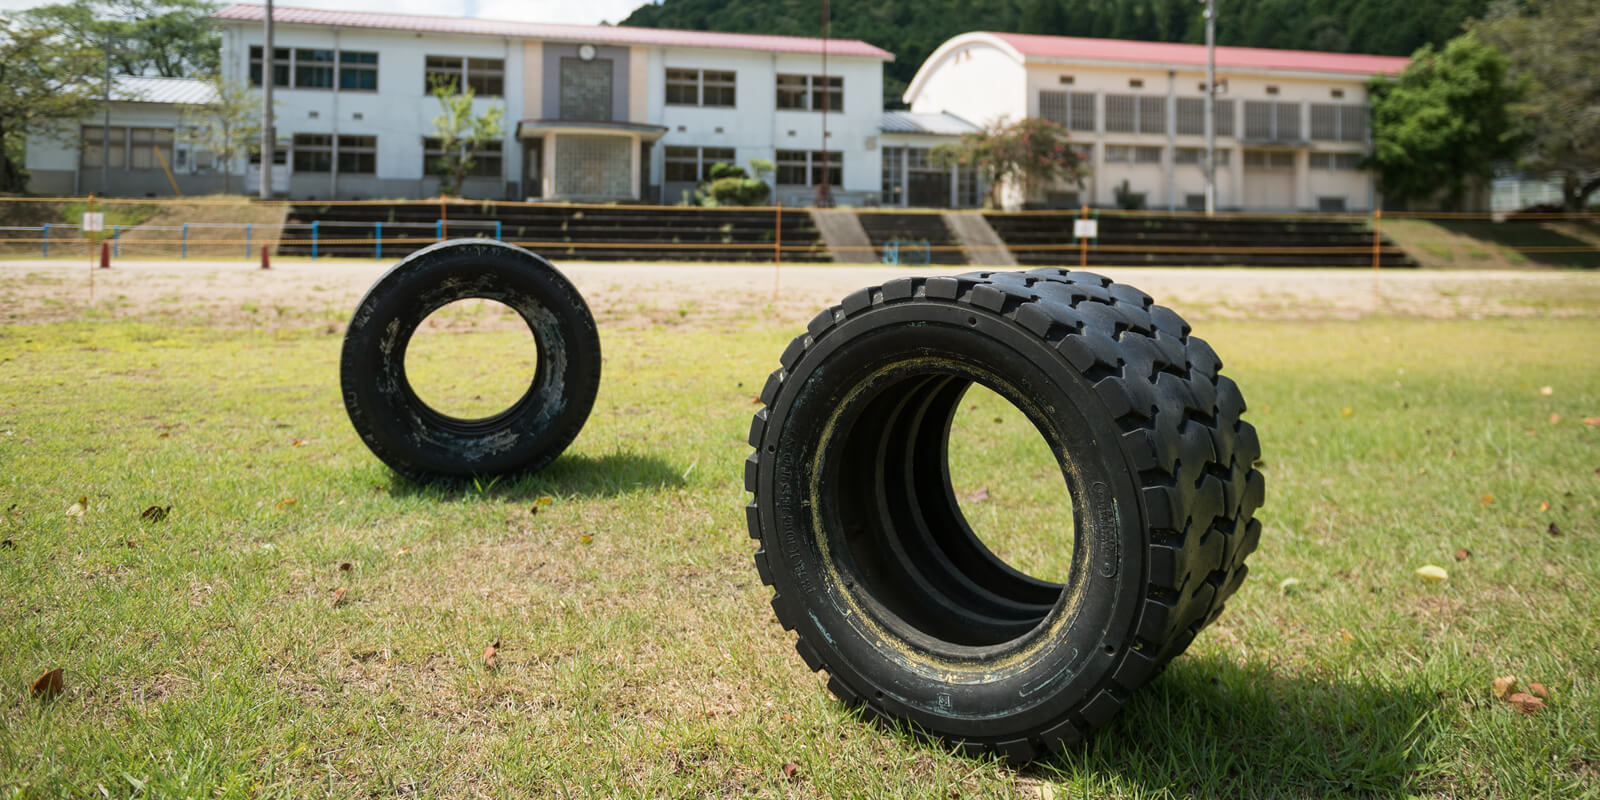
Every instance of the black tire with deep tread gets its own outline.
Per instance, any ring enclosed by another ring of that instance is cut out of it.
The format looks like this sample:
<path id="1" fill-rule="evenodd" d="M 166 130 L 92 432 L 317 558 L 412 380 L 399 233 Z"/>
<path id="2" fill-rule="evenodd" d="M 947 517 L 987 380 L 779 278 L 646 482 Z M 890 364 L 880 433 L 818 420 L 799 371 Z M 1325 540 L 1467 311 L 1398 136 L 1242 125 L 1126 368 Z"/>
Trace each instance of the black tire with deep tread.
<path id="1" fill-rule="evenodd" d="M 1058 750 L 1105 723 L 1217 616 L 1246 575 L 1245 558 L 1257 546 L 1263 488 L 1256 431 L 1240 418 L 1246 404 L 1211 348 L 1176 314 L 1138 290 L 1087 272 L 1040 270 L 897 280 L 855 292 L 817 316 L 787 348 L 763 390 L 748 438 L 755 450 L 745 464 L 748 528 L 761 544 L 754 558 L 781 624 L 797 633 L 796 650 L 812 670 L 828 670 L 830 691 L 866 714 L 976 753 L 991 752 L 1021 762 Z M 956 403 L 972 381 L 986 385 L 1019 406 L 1056 452 L 1073 502 L 1076 529 L 1071 575 L 1064 588 L 1018 574 L 978 544 L 951 492 L 944 448 Z"/>
<path id="2" fill-rule="evenodd" d="M 479 477 L 526 475 L 544 468 L 577 437 L 597 396 L 602 356 L 595 321 L 577 288 L 547 260 L 522 248 L 488 239 L 460 239 L 442 242 L 409 255 L 377 281 L 359 304 L 345 336 L 341 360 L 341 387 L 349 419 L 370 450 L 395 471 L 417 482 L 451 485 Z M 514 309 L 533 332 L 538 357 L 535 375 L 525 393 L 506 410 L 484 419 L 462 419 L 436 412 L 417 396 L 405 374 L 407 345 L 419 325 L 433 312 L 454 301 L 473 298 L 496 300 Z"/>

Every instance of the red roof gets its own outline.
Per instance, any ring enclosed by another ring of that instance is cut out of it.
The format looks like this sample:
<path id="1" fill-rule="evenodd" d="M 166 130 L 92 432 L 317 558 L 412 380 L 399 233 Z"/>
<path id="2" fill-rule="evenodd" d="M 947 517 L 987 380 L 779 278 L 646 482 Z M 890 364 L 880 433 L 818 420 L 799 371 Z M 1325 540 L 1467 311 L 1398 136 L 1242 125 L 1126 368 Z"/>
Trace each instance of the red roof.
<path id="1" fill-rule="evenodd" d="M 824 40 L 815 38 L 624 27 L 535 23 L 471 18 L 306 9 L 275 5 L 273 17 L 276 23 L 387 29 L 622 45 L 733 49 L 783 53 L 822 54 Z M 893 60 L 893 54 L 862 41 L 829 39 L 826 46 L 828 56 L 859 57 Z M 221 20 L 260 21 L 264 16 L 264 5 L 237 3 L 217 11 L 212 17 Z"/>
<path id="2" fill-rule="evenodd" d="M 1003 33 L 989 33 L 1029 58 L 1132 62 L 1203 67 L 1206 63 L 1205 45 Z M 1362 74 L 1398 73 L 1404 69 L 1410 59 L 1402 57 L 1357 54 L 1219 46 L 1214 49 L 1218 68 L 1281 70 Z"/>

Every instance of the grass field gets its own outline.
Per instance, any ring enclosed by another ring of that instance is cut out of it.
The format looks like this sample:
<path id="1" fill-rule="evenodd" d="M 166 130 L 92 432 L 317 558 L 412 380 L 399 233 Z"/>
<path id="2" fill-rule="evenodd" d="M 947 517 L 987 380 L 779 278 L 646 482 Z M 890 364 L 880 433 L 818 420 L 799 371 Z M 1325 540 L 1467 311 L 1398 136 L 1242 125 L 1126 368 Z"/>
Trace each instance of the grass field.
<path id="1" fill-rule="evenodd" d="M 741 478 L 753 398 L 798 324 L 684 310 L 658 323 L 602 324 L 606 376 L 590 423 L 570 451 L 540 476 L 449 492 L 417 488 L 388 472 L 354 437 L 337 393 L 339 336 L 317 296 L 274 314 L 272 323 L 191 324 L 183 314 L 27 318 L 0 325 L 0 793 L 0 797 L 123 796 L 688 797 L 1600 797 L 1600 428 L 1584 421 L 1600 415 L 1600 293 L 1526 297 L 1534 313 L 1515 317 L 1231 319 L 1196 308 L 1190 317 L 1243 389 L 1263 445 L 1268 492 L 1252 575 L 1219 620 L 1104 731 L 1056 758 L 1020 769 L 953 756 L 907 736 L 870 727 L 836 704 L 794 653 L 751 563 Z M 1064 498 L 1031 432 L 992 398 L 976 397 L 959 422 L 957 485 L 977 529 L 1003 537 L 1004 552 L 1038 571 L 1060 570 Z M 439 404 L 471 403 L 514 375 L 483 366 L 521 357 L 526 338 L 489 308 L 461 310 L 427 335 Z M 1548 708 L 1526 716 L 1494 698 L 1491 681 L 1505 674 L 1548 686 Z M 35 678 L 62 667 L 65 691 L 49 702 L 30 695 Z M 451 385 L 449 365 L 479 369 L 480 383 Z M 1428 584 L 1413 572 L 1427 563 L 1447 568 L 1449 581 Z M 140 517 L 152 505 L 172 509 L 160 521 Z"/>

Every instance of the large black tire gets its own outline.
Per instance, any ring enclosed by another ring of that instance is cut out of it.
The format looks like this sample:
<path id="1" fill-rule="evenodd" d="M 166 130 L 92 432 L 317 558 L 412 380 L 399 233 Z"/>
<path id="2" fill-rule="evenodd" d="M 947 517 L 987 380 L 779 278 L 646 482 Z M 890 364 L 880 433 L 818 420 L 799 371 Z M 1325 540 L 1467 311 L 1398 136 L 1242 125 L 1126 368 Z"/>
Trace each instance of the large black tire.
<path id="1" fill-rule="evenodd" d="M 1211 621 L 1242 582 L 1261 527 L 1251 516 L 1264 497 L 1256 431 L 1239 418 L 1246 404 L 1213 352 L 1179 316 L 1136 289 L 1090 273 L 1050 270 L 896 280 L 857 291 L 821 314 L 787 347 L 762 393 L 748 439 L 756 451 L 745 463 L 749 529 L 761 545 L 754 559 L 780 622 L 797 633 L 796 649 L 811 670 L 827 669 L 831 692 L 867 714 L 976 753 L 994 752 L 1020 762 L 1055 751 L 1105 723 Z M 1066 586 L 1028 577 L 997 558 L 972 534 L 951 488 L 946 452 L 952 414 L 973 381 L 987 386 L 1023 410 L 1058 456 L 1077 526 Z"/>
<path id="2" fill-rule="evenodd" d="M 575 439 L 591 411 L 600 382 L 601 352 L 595 321 L 577 288 L 548 261 L 522 248 L 483 238 L 445 241 L 411 254 L 378 280 L 359 304 L 345 336 L 341 362 L 341 385 L 351 423 L 374 454 L 399 473 L 418 482 L 452 484 L 480 476 L 517 476 L 543 469 Z M 537 348 L 537 371 L 527 391 L 509 408 L 491 417 L 470 420 L 445 415 L 429 407 L 412 389 L 404 369 L 407 346 L 419 324 L 438 308 L 469 297 L 499 301 L 515 310 L 532 330 Z"/>

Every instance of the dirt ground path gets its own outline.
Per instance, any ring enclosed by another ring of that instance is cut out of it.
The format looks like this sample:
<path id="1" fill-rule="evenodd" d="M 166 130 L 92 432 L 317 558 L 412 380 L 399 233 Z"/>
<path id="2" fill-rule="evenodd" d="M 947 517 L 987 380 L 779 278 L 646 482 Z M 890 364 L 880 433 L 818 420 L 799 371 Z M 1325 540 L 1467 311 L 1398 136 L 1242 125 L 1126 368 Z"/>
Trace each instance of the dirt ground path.
<path id="1" fill-rule="evenodd" d="M 268 272 L 242 261 L 122 261 L 109 270 L 91 270 L 86 261 L 0 260 L 0 322 L 25 323 L 82 318 L 164 318 L 199 324 L 257 326 L 265 324 L 343 324 L 363 293 L 392 264 L 388 262 L 279 260 Z M 1348 319 L 1376 313 L 1451 319 L 1496 316 L 1569 316 L 1591 314 L 1600 306 L 1600 274 L 1560 271 L 1471 272 L 1188 268 L 1176 269 L 1112 268 L 1102 273 L 1140 288 L 1190 318 Z M 972 268 L 853 266 L 783 266 L 572 262 L 559 266 L 579 286 L 602 325 L 692 324 L 736 320 L 802 322 L 855 289 L 905 275 L 958 274 Z M 88 305 L 91 271 L 94 283 L 94 304 Z"/>

